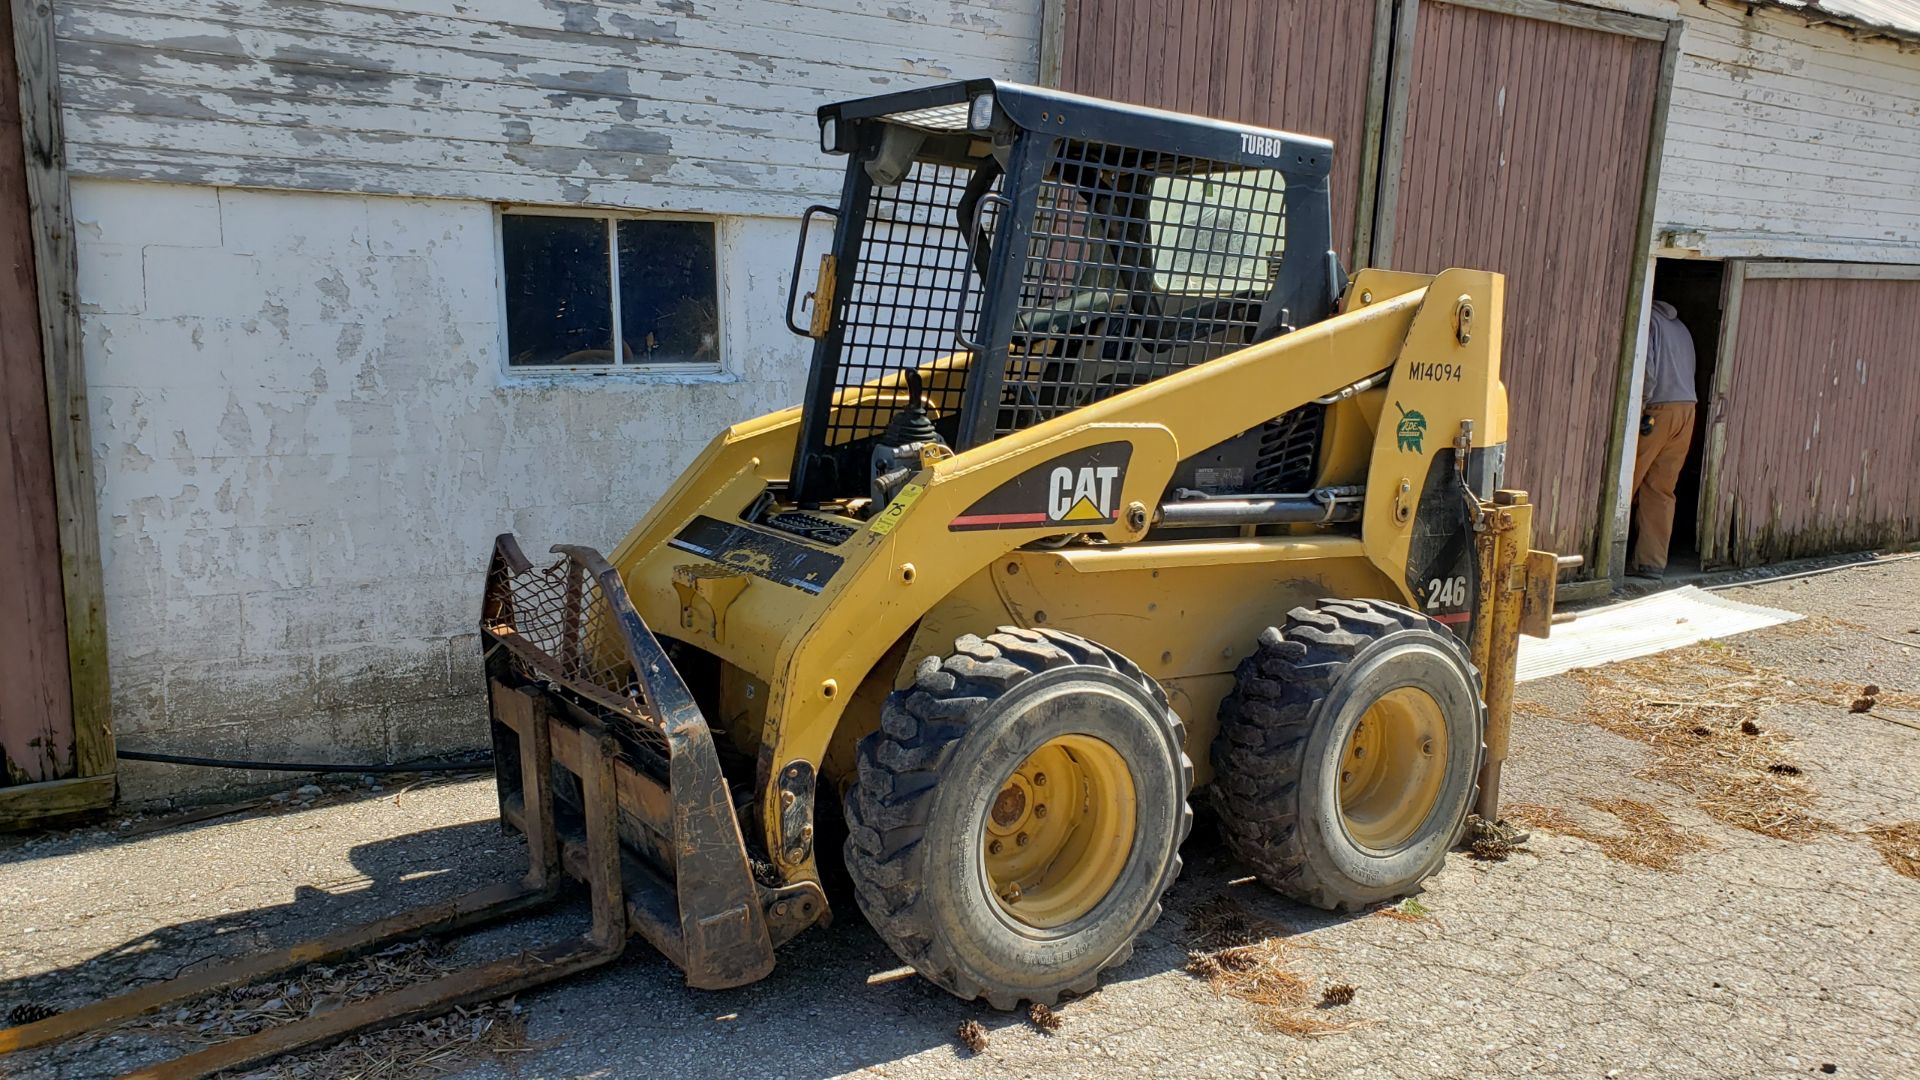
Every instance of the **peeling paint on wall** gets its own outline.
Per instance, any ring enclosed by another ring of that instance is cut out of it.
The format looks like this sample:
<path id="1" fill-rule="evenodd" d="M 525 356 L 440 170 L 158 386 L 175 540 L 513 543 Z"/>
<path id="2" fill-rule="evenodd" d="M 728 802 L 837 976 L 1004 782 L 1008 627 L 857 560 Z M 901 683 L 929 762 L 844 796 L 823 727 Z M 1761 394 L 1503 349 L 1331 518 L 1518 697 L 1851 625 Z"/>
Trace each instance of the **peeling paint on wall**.
<path id="1" fill-rule="evenodd" d="M 636 7 L 574 0 L 483 0 L 451 5 L 336 4 L 320 0 L 60 0 L 56 7 L 69 165 L 77 176 L 545 203 L 574 203 L 694 212 L 789 216 L 839 188 L 837 165 L 819 154 L 813 113 L 823 103 L 893 87 L 966 76 L 997 76 L 1031 81 L 1037 74 L 1041 0 L 940 0 L 912 7 L 828 0 L 723 0 Z"/>
<path id="2" fill-rule="evenodd" d="M 1717 258 L 1781 258 L 1903 263 L 1920 259 L 1920 54 L 1884 41 L 1854 41 L 1837 28 L 1816 26 L 1793 14 L 1726 4 L 1681 4 L 1677 12 L 1686 22 L 1672 94 L 1656 211 L 1656 233 L 1665 245 Z"/>

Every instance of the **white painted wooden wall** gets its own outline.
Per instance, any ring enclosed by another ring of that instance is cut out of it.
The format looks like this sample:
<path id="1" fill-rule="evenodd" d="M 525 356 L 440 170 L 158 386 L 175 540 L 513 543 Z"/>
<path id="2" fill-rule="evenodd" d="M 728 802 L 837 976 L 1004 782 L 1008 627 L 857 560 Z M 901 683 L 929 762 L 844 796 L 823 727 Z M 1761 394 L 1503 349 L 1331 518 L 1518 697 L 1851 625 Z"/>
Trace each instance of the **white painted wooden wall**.
<path id="1" fill-rule="evenodd" d="M 813 110 L 830 101 L 976 75 L 1033 79 L 1038 64 L 1039 0 L 381 0 L 59 0 L 56 4 L 69 162 L 79 176 L 788 217 L 839 188 L 837 163 L 819 153 Z"/>
<path id="2" fill-rule="evenodd" d="M 1807 26 L 1803 18 L 1779 11 L 1689 0 L 1674 9 L 1686 20 L 1682 60 L 1676 72 L 1656 216 L 1655 245 L 1687 249 L 1712 257 L 1756 257 L 1906 263 L 1920 262 L 1920 50 L 1900 48 L 1885 40 L 1854 40 L 1843 28 Z"/>

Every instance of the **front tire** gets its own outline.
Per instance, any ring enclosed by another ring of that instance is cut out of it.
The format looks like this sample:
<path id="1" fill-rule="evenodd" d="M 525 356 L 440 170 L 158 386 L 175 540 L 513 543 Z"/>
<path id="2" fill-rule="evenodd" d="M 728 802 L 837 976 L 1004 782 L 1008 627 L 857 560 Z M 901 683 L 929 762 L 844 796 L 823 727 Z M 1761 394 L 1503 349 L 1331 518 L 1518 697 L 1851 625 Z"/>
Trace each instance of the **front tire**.
<path id="1" fill-rule="evenodd" d="M 889 696 L 879 730 L 860 743 L 857 782 L 847 797 L 846 861 L 860 907 L 883 940 L 924 977 L 965 999 L 984 998 L 997 1009 L 1012 1009 L 1023 999 L 1051 1005 L 1064 994 L 1091 992 L 1101 970 L 1125 962 L 1138 935 L 1158 920 L 1162 896 L 1181 871 L 1178 847 L 1189 831 L 1192 766 L 1183 753 L 1184 728 L 1156 683 L 1121 655 L 1070 634 L 1004 627 L 988 637 L 963 636 L 949 658 L 922 660 L 912 687 Z"/>
<path id="2" fill-rule="evenodd" d="M 1329 910 L 1352 910 L 1407 894 L 1438 869 L 1458 839 L 1476 795 L 1486 711 L 1469 655 L 1454 633 L 1417 612 L 1388 602 L 1340 599 L 1293 609 L 1283 627 L 1265 630 L 1255 653 L 1238 667 L 1235 689 L 1221 705 L 1219 731 L 1211 750 L 1217 778 L 1212 792 L 1230 848 L 1265 884 L 1298 901 Z"/>

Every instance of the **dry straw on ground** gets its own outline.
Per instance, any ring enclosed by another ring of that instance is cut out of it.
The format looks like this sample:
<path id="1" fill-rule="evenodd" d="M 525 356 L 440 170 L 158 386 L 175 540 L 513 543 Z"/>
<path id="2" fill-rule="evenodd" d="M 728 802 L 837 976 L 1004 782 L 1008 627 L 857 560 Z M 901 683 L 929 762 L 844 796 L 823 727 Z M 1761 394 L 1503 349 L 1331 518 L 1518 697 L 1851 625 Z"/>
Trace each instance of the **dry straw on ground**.
<path id="1" fill-rule="evenodd" d="M 1895 872 L 1920 881 L 1920 821 L 1907 821 L 1870 828 L 1866 832 L 1877 851 Z"/>
<path id="2" fill-rule="evenodd" d="M 1568 673 L 1587 693 L 1580 715 L 1571 717 L 1537 701 L 1515 711 L 1585 721 L 1647 746 L 1651 759 L 1640 775 L 1684 789 L 1703 812 L 1719 822 L 1776 839 L 1805 842 L 1835 828 L 1812 812 L 1817 797 L 1801 766 L 1788 756 L 1794 740 L 1757 722 L 1763 708 L 1780 705 L 1820 706 L 1837 723 L 1855 722 L 1848 710 L 1920 709 L 1920 693 L 1806 677 L 1752 660 L 1740 645 L 1712 640 L 1675 651 Z M 1679 856 L 1701 845 L 1647 804 L 1621 799 L 1587 804 L 1620 818 L 1625 831 L 1596 829 L 1589 818 L 1562 807 L 1512 807 L 1513 816 L 1536 826 L 1594 841 L 1613 857 L 1660 869 L 1672 869 Z M 1920 823 L 1910 822 L 1866 832 L 1895 871 L 1920 878 Z M 1769 634 L 1829 634 L 1842 630 L 1865 632 L 1868 628 L 1838 620 L 1811 618 L 1770 629 Z M 1920 728 L 1920 723 L 1876 713 L 1869 717 Z"/>
<path id="3" fill-rule="evenodd" d="M 293 976 L 209 995 L 178 1009 L 139 1020 L 132 1025 L 204 1042 L 222 1042 L 316 1015 L 444 975 L 458 969 L 441 942 L 416 942 L 398 945 L 368 957 L 336 966 L 312 965 Z M 477 1058 L 523 1053 L 533 1048 L 526 1035 L 526 1018 L 511 998 L 451 1011 L 443 1015 L 366 1034 L 319 1052 L 284 1061 L 256 1075 L 292 1078 L 363 1078 L 367 1080 L 419 1080 L 442 1076 Z"/>
<path id="4" fill-rule="evenodd" d="M 1437 923 L 1430 910 L 1417 899 L 1409 897 L 1397 903 L 1382 905 L 1373 909 L 1371 914 L 1395 921 L 1410 923 Z"/>
<path id="5" fill-rule="evenodd" d="M 1516 803 L 1505 808 L 1508 817 L 1531 826 L 1595 843 L 1607 857 L 1656 870 L 1676 871 L 1680 856 L 1705 848 L 1705 840 L 1682 830 L 1654 806 L 1624 797 L 1608 800 L 1582 798 L 1583 803 L 1618 820 L 1619 830 L 1595 828 L 1585 816 L 1578 816 L 1561 807 Z"/>
<path id="6" fill-rule="evenodd" d="M 1504 862 L 1515 853 L 1531 853 L 1529 848 L 1505 839 L 1494 837 L 1482 837 L 1471 840 L 1468 846 L 1469 857 L 1477 861 L 1490 862 Z"/>
<path id="7" fill-rule="evenodd" d="M 1291 969 L 1294 947 L 1281 934 L 1280 928 L 1247 912 L 1236 900 L 1221 894 L 1197 905 L 1187 920 L 1190 950 L 1186 972 L 1206 981 L 1217 992 L 1255 1005 L 1260 1022 L 1273 1030 L 1298 1037 L 1315 1037 L 1343 1031 L 1352 1025 L 1335 1023 L 1314 1014 L 1313 981 Z"/>
<path id="8" fill-rule="evenodd" d="M 1757 719 L 1762 708 L 1787 702 L 1844 706 L 1851 688 L 1792 678 L 1780 669 L 1753 662 L 1735 648 L 1715 642 L 1569 674 L 1587 690 L 1582 719 L 1648 746 L 1653 758 L 1642 775 L 1676 785 L 1691 794 L 1702 811 L 1722 823 L 1779 839 L 1805 841 L 1826 830 L 1827 825 L 1811 813 L 1815 793 L 1800 778 L 1801 769 L 1783 757 L 1791 738 L 1761 729 Z"/>
<path id="9" fill-rule="evenodd" d="M 381 1031 L 371 1032 L 308 1057 L 281 1064 L 266 1075 L 289 1080 L 396 1080 L 443 1077 L 481 1058 L 507 1058 L 536 1049 L 527 1038 L 526 1017 L 512 1000 L 456 1009 L 444 1015 Z"/>

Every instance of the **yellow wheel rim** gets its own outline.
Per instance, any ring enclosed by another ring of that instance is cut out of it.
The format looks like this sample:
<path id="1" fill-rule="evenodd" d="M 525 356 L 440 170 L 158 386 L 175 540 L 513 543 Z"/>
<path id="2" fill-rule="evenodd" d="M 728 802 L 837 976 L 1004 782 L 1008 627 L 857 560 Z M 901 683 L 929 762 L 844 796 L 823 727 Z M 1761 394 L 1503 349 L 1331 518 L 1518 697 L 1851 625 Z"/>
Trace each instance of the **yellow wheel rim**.
<path id="1" fill-rule="evenodd" d="M 1130 772 L 1120 754 L 1110 744 L 1088 735 L 1067 735 L 1049 741 L 1031 754 L 1004 783 L 987 808 L 982 853 L 991 891 L 1003 911 L 1020 922 L 1041 929 L 1060 927 L 1087 914 L 1108 894 L 1124 869 L 1132 847 L 1136 817 L 1136 794 Z"/>
<path id="2" fill-rule="evenodd" d="M 1429 693 L 1412 687 L 1400 687 L 1379 698 L 1357 722 L 1341 752 L 1339 787 L 1341 820 L 1350 837 L 1365 848 L 1390 849 L 1410 839 L 1427 819 L 1438 800 L 1448 761 L 1447 732 L 1441 707 Z"/>

